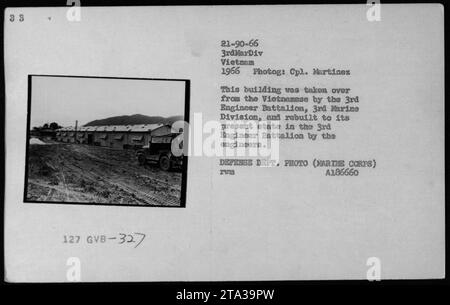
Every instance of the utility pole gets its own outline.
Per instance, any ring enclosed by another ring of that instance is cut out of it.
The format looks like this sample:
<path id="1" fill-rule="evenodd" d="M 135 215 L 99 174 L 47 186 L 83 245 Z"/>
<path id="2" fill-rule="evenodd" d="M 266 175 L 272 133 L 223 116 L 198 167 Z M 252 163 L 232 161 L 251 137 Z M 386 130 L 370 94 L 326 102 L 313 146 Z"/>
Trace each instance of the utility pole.
<path id="1" fill-rule="evenodd" d="M 77 132 L 77 128 L 78 122 L 76 119 L 75 126 L 75 143 L 78 143 Z"/>

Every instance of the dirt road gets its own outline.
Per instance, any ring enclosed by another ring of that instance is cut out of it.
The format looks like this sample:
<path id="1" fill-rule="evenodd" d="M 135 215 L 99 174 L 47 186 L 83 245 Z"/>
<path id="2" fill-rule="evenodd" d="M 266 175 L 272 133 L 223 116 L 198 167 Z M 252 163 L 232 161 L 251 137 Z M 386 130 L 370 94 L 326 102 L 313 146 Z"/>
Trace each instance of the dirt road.
<path id="1" fill-rule="evenodd" d="M 119 150 L 79 144 L 59 144 L 37 145 L 29 145 L 27 199 L 34 201 L 55 201 L 89 203 L 103 203 L 122 205 L 148 205 L 179 206 L 181 190 L 181 172 L 166 172 L 161 170 L 155 165 L 139 166 L 133 150 Z"/>

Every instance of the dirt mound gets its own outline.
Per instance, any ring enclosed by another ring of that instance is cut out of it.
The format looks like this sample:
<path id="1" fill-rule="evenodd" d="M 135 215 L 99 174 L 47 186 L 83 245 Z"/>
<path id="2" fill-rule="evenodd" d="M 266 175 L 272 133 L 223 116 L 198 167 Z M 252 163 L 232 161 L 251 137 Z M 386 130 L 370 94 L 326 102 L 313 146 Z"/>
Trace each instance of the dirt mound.
<path id="1" fill-rule="evenodd" d="M 29 142 L 30 145 L 45 145 L 48 144 L 44 142 L 37 138 L 31 138 Z"/>

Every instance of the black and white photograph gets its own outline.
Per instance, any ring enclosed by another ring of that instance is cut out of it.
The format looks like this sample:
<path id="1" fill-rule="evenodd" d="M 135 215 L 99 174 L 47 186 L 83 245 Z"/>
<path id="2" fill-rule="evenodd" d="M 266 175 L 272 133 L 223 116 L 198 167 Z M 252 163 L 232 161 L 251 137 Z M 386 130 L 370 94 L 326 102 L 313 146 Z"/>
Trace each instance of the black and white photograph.
<path id="1" fill-rule="evenodd" d="M 445 12 L 442 3 L 405 4 L 375 1 L 339 4 L 313 2 L 306 4 L 201 3 L 182 5 L 143 1 L 63 1 L 47 6 L 40 1 L 8 1 L 3 13 L 5 97 L 4 267 L 6 283 L 139 283 L 151 283 L 167 304 L 257 304 L 287 304 L 291 301 L 281 287 L 291 287 L 295 299 L 299 299 L 298 286 L 337 283 L 371 284 L 422 281 L 440 283 L 448 278 L 447 214 L 445 188 Z M 155 295 L 151 290 L 144 302 L 154 303 Z"/>
<path id="2" fill-rule="evenodd" d="M 131 205 L 181 207 L 182 203 L 183 170 L 186 166 L 182 152 L 184 135 L 183 128 L 171 128 L 174 123 L 184 121 L 187 81 L 179 80 L 166 80 L 29 75 L 29 124 L 27 150 L 25 192 L 24 202 Z M 181 153 L 174 153 L 174 148 Z"/>

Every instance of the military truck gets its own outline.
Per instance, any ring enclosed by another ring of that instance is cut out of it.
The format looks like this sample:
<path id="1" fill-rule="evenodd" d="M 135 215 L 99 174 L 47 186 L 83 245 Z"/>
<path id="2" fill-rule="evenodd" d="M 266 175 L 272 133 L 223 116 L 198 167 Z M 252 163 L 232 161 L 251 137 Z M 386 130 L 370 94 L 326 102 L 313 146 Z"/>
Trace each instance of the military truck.
<path id="1" fill-rule="evenodd" d="M 147 145 L 137 151 L 136 153 L 139 164 L 142 165 L 149 163 L 158 164 L 161 169 L 168 172 L 169 170 L 182 167 L 183 155 L 182 153 L 183 149 L 183 143 L 182 132 L 177 133 L 171 132 L 159 136 L 157 132 L 154 135 L 152 132 Z M 179 156 L 174 155 L 175 152 Z"/>

